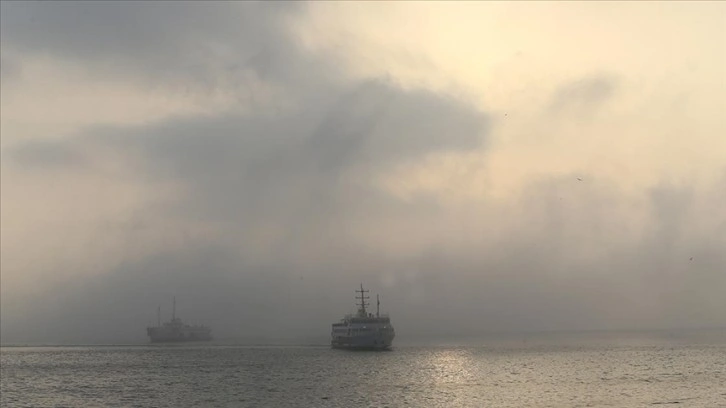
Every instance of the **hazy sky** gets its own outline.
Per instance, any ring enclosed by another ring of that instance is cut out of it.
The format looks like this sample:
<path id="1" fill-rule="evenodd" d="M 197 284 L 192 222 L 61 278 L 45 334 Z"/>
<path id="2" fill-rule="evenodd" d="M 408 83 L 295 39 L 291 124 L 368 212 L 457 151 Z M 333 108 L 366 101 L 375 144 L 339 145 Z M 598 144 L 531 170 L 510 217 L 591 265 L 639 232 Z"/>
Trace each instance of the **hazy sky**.
<path id="1" fill-rule="evenodd" d="M 465 2 L 335 3 L 1 2 L 1 332 L 3 342 L 84 342 L 145 341 L 145 326 L 155 322 L 159 303 L 166 318 L 175 294 L 182 319 L 210 324 L 217 338 L 328 340 L 330 323 L 354 309 L 354 290 L 362 281 L 391 313 L 400 341 L 429 336 L 463 336 L 509 331 L 726 326 L 726 2 Z"/>

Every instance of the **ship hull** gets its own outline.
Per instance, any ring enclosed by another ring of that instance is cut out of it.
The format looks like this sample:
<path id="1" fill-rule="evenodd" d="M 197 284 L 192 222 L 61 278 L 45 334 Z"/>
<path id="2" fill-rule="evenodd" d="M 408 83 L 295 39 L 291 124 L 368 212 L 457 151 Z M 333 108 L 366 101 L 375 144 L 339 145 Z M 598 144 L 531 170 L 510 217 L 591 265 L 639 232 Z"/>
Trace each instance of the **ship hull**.
<path id="1" fill-rule="evenodd" d="M 198 342 L 211 341 L 212 339 L 211 333 L 207 331 L 202 331 L 166 330 L 163 328 L 148 328 L 148 334 L 151 343 L 168 343 L 191 342 Z"/>
<path id="2" fill-rule="evenodd" d="M 165 337 L 160 338 L 151 338 L 150 341 L 152 343 L 172 343 L 195 342 L 205 342 L 213 340 L 211 337 L 203 338 L 183 338 Z"/>
<path id="3" fill-rule="evenodd" d="M 343 336 L 339 336 L 331 340 L 331 347 L 335 349 L 378 351 L 390 350 L 392 346 L 393 337 L 391 336 L 351 337 Z"/>
<path id="4" fill-rule="evenodd" d="M 335 344 L 331 344 L 331 348 L 335 349 L 355 351 L 391 351 L 391 345 L 357 345 Z"/>

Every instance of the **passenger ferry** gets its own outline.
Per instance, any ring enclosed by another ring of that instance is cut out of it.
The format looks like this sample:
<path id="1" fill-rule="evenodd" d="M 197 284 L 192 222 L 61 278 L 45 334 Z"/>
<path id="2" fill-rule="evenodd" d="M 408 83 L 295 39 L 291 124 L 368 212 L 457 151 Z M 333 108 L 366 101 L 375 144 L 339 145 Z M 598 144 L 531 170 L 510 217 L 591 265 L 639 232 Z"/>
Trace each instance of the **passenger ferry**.
<path id="1" fill-rule="evenodd" d="M 355 315 L 349 314 L 347 315 L 337 323 L 332 323 L 331 342 L 331 348 L 354 350 L 390 350 L 395 334 L 394 329 L 387 314 L 380 315 L 380 301 L 377 295 L 377 307 L 375 315 L 366 311 L 366 306 L 369 306 L 367 294 L 370 290 L 364 290 L 362 283 L 360 289 L 355 291 L 361 295 L 355 298 L 361 302 L 356 305 L 360 307 Z"/>

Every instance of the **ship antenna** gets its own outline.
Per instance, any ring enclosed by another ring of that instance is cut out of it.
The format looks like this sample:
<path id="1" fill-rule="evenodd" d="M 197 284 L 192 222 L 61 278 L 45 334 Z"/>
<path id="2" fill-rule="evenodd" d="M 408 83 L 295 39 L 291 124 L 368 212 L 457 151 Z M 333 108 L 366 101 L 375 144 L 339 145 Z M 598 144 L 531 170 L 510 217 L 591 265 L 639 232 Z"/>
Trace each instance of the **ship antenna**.
<path id="1" fill-rule="evenodd" d="M 360 310 L 359 308 L 359 313 L 363 316 L 367 316 L 365 307 L 369 304 L 364 300 L 369 299 L 369 297 L 364 295 L 366 294 L 365 293 L 369 292 L 369 290 L 365 290 L 364 291 L 363 286 L 361 282 L 361 288 L 360 290 L 356 290 L 356 292 L 361 294 L 360 297 L 356 296 L 356 299 L 360 299 L 361 303 L 358 305 L 362 308 Z"/>
<path id="2" fill-rule="evenodd" d="M 380 316 L 379 311 L 380 307 L 380 303 L 379 296 L 377 293 L 377 308 L 376 317 L 379 318 Z"/>
<path id="3" fill-rule="evenodd" d="M 175 306 L 176 302 L 175 299 L 175 295 L 173 298 L 173 311 L 172 320 L 175 320 Z"/>

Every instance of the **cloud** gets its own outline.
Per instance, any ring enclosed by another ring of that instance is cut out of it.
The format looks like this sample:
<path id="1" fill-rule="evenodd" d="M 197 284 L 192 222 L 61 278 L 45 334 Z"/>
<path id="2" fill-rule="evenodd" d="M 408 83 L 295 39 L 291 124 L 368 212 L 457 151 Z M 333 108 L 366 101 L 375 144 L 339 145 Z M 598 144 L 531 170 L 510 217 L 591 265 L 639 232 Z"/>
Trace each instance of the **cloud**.
<path id="1" fill-rule="evenodd" d="M 614 96 L 618 88 L 619 82 L 617 77 L 610 75 L 594 75 L 589 77 L 583 78 L 561 85 L 552 96 L 549 107 L 550 112 L 573 111 L 578 114 L 586 114 L 591 113 L 599 108 Z"/>
<path id="2" fill-rule="evenodd" d="M 54 140 L 49 141 L 33 141 L 20 145 L 15 148 L 10 150 L 8 158 L 25 169 L 50 171 L 61 170 L 83 167 L 88 164 L 81 151 L 74 146 L 62 141 Z"/>
<path id="3" fill-rule="evenodd" d="M 391 311 L 402 339 L 451 333 L 478 334 L 495 331 L 723 325 L 723 273 L 724 219 L 710 203 L 723 202 L 723 187 L 706 190 L 665 184 L 648 191 L 625 191 L 616 180 L 585 174 L 558 176 L 543 172 L 528 180 L 521 191 L 500 202 L 484 193 L 479 199 L 452 204 L 441 192 L 415 194 L 402 199 L 381 186 L 401 167 L 425 166 L 432 157 L 464 155 L 477 152 L 487 159 L 493 134 L 490 114 L 444 94 L 401 86 L 379 78 L 355 79 L 334 60 L 308 52 L 287 26 L 304 17 L 306 5 L 298 3 L 218 3 L 203 6 L 192 3 L 2 3 L 2 41 L 15 55 L 48 54 L 55 60 L 88 68 L 89 74 L 110 81 L 121 80 L 203 92 L 223 91 L 237 100 L 254 100 L 249 106 L 234 106 L 213 114 L 180 116 L 138 124 L 95 124 L 53 141 L 23 141 L 3 149 L 4 178 L 23 185 L 3 194 L 3 220 L 23 218 L 43 223 L 3 228 L 3 246 L 47 254 L 39 238 L 49 239 L 56 255 L 40 266 L 17 253 L 11 265 L 3 255 L 2 341 L 144 341 L 144 325 L 155 322 L 155 308 L 177 295 L 183 319 L 210 323 L 219 338 L 247 338 L 250 332 L 271 338 L 326 340 L 330 322 L 349 310 L 354 287 L 361 281 L 382 295 L 384 309 Z M 558 89 L 547 104 L 554 113 L 591 114 L 604 106 L 620 88 L 619 78 L 595 75 L 572 81 Z M 6 288 L 24 275 L 35 278 L 38 296 Z M 82 249 L 77 259 L 64 249 L 72 243 Z M 82 265 L 94 273 L 63 275 Z M 72 183 L 72 177 L 93 179 L 85 183 Z M 55 183 L 68 188 L 47 189 Z"/>
<path id="4" fill-rule="evenodd" d="M 219 339 L 253 341 L 272 340 L 325 342 L 328 324 L 352 307 L 352 286 L 360 281 L 382 295 L 384 310 L 392 312 L 403 343 L 419 338 L 478 335 L 499 331 L 722 326 L 724 275 L 717 272 L 726 260 L 720 249 L 726 244 L 723 226 L 726 218 L 714 219 L 721 229 L 709 230 L 687 227 L 698 214 L 685 209 L 692 205 L 702 209 L 695 197 L 682 196 L 678 187 L 662 186 L 647 205 L 672 208 L 668 213 L 655 214 L 635 226 L 621 191 L 599 187 L 577 190 L 581 184 L 562 178 L 531 183 L 528 194 L 506 208 L 497 208 L 483 219 L 462 219 L 454 212 L 437 213 L 435 218 L 419 214 L 421 203 L 408 204 L 406 213 L 395 213 L 398 223 L 405 217 L 419 223 L 445 220 L 445 225 L 468 224 L 460 229 L 434 229 L 414 254 L 388 254 L 342 231 L 349 225 L 339 220 L 330 226 L 340 230 L 329 234 L 318 220 L 268 257 L 245 248 L 243 239 L 260 240 L 259 230 L 251 222 L 233 234 L 191 240 L 178 249 L 170 249 L 111 267 L 104 274 L 50 292 L 25 314 L 4 311 L 14 318 L 3 322 L 9 333 L 23 333 L 25 339 L 41 339 L 51 328 L 57 338 L 69 341 L 143 341 L 143 325 L 155 322 L 155 305 L 162 304 L 165 317 L 169 312 L 169 299 L 175 295 L 180 303 L 179 314 L 187 320 L 211 323 Z M 386 225 L 392 206 L 384 206 L 368 219 L 374 226 L 409 239 L 417 238 Z M 667 232 L 663 228 L 673 217 L 682 220 L 683 230 Z M 467 246 L 447 245 L 461 234 L 468 234 Z M 666 245 L 661 234 L 671 234 L 677 245 Z M 499 239 L 486 240 L 486 229 L 494 229 Z M 309 244 L 319 244 L 325 251 L 315 254 Z M 481 230 L 479 239 L 469 232 Z M 260 221 L 276 221 L 277 216 Z"/>
<path id="5" fill-rule="evenodd" d="M 3 42 L 16 49 L 36 53 L 49 53 L 58 57 L 90 61 L 109 59 L 129 61 L 153 69 L 156 63 L 161 63 L 167 68 L 173 67 L 177 62 L 190 61 L 197 56 L 188 54 L 199 46 L 207 50 L 218 42 L 225 44 L 236 44 L 238 48 L 254 55 L 267 45 L 272 46 L 288 41 L 280 29 L 279 20 L 284 15 L 301 10 L 302 5 L 294 3 L 277 4 L 253 3 L 232 3 L 220 2 L 204 5 L 190 3 L 136 4 L 125 2 L 110 1 L 101 3 L 67 2 L 60 4 L 22 3 L 8 2 L 3 4 Z M 177 69 L 186 69 L 187 65 L 181 64 Z"/>
<path id="6" fill-rule="evenodd" d="M 488 115 L 458 100 L 428 91 L 402 89 L 393 83 L 380 80 L 340 81 L 341 76 L 326 75 L 335 68 L 299 49 L 292 38 L 271 23 L 281 11 L 274 8 L 248 18 L 254 20 L 241 40 L 228 32 L 240 24 L 231 22 L 228 11 L 174 5 L 157 28 L 152 22 L 164 8 L 115 4 L 108 6 L 41 8 L 16 9 L 8 7 L 20 22 L 25 17 L 45 28 L 40 33 L 11 23 L 3 40 L 22 52 L 49 52 L 61 58 L 104 65 L 107 61 L 125 61 L 145 73 L 166 69 L 188 76 L 181 59 L 207 37 L 191 38 L 190 19 L 216 27 L 207 36 L 217 35 L 244 55 L 252 56 L 245 63 L 257 73 L 257 80 L 283 87 L 290 104 L 272 114 L 257 111 L 224 113 L 213 116 L 188 116 L 135 126 L 93 126 L 60 140 L 23 142 L 4 151 L 11 171 L 45 171 L 47 179 L 57 177 L 56 170 L 69 169 L 100 175 L 105 161 L 135 164 L 124 169 L 123 178 L 149 187 L 175 185 L 177 193 L 135 211 L 144 220 L 169 220 L 171 233 L 184 234 L 194 222 L 211 223 L 214 232 L 200 248 L 162 249 L 161 264 L 142 258 L 131 269 L 105 264 L 106 272 L 85 293 L 107 293 L 111 288 L 131 301 L 141 286 L 158 287 L 171 282 L 192 281 L 199 291 L 209 282 L 209 295 L 223 297 L 231 275 L 235 277 L 233 286 L 249 283 L 249 275 L 261 270 L 276 270 L 288 279 L 304 263 L 338 246 L 345 252 L 360 232 L 346 229 L 349 217 L 375 220 L 377 216 L 389 217 L 410 210 L 376 186 L 376 179 L 397 165 L 439 153 L 477 149 L 486 142 L 489 122 Z M 73 289 L 48 302 L 61 304 L 62 315 L 54 317 L 69 324 L 75 311 Z M 120 242 L 138 241 L 143 232 L 120 225 L 106 233 Z M 210 259 L 209 252 L 228 260 L 220 275 L 210 272 L 211 264 L 200 266 L 200 259 Z M 80 304 L 103 303 L 107 295 L 79 299 Z M 147 262 L 157 265 L 150 277 L 140 271 Z M 240 60 L 236 57 L 205 62 L 208 66 Z M 16 304 L 12 294 L 3 299 L 8 304 Z M 123 36 L 126 29 L 145 34 Z M 278 281 L 264 298 L 280 289 Z M 103 23 L 112 17 L 120 20 L 108 26 Z M 264 280 L 275 282 L 274 274 L 266 274 Z M 119 181 L 108 175 L 108 186 Z M 121 75 L 110 69 L 105 76 Z M 117 295 L 113 304 L 124 302 Z M 231 91 L 245 93 L 246 87 Z M 12 306 L 3 312 L 13 314 Z"/>
<path id="7" fill-rule="evenodd" d="M 77 165 L 83 148 L 94 146 L 123 155 L 139 155 L 143 161 L 140 176 L 147 180 L 182 182 L 188 194 L 179 201 L 199 212 L 196 216 L 234 219 L 234 214 L 269 210 L 280 203 L 290 206 L 309 200 L 327 201 L 329 192 L 341 188 L 347 173 L 360 172 L 376 175 L 402 162 L 420 159 L 430 154 L 479 148 L 486 139 L 488 116 L 465 104 L 425 91 L 401 90 L 390 84 L 376 81 L 352 84 L 325 103 L 301 108 L 272 117 L 241 114 L 216 117 L 180 118 L 147 126 L 90 128 L 76 138 L 62 141 L 33 141 L 11 150 L 12 160 L 25 166 Z M 310 208 L 328 208 L 323 201 Z M 358 196 L 367 192 L 349 192 Z"/>
<path id="8" fill-rule="evenodd" d="M 10 57 L 4 55 L 0 57 L 0 78 L 5 86 L 12 80 L 20 76 L 22 72 L 21 68 L 15 60 Z"/>
<path id="9" fill-rule="evenodd" d="M 301 3 L 274 4 L 246 2 L 219 2 L 204 5 L 182 2 L 158 4 L 108 1 L 95 3 L 73 2 L 55 4 L 3 2 L 2 43 L 7 52 L 30 56 L 49 55 L 61 61 L 80 63 L 91 77 L 120 79 L 129 78 L 143 82 L 147 87 L 173 89 L 179 92 L 208 92 L 212 90 L 233 93 L 248 92 L 260 82 L 296 82 L 298 87 L 315 86 L 316 77 L 325 74 L 323 66 L 311 66 L 312 60 L 303 57 L 301 51 L 287 31 L 287 22 L 305 11 L 305 5 Z"/>

